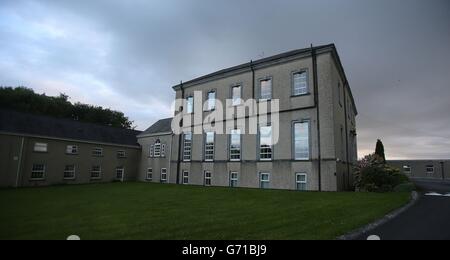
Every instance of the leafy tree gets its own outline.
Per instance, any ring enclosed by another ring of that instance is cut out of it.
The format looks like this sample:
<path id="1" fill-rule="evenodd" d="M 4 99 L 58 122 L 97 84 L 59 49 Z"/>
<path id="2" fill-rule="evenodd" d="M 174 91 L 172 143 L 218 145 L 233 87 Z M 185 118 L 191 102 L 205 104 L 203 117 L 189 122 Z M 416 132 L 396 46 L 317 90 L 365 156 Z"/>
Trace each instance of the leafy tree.
<path id="1" fill-rule="evenodd" d="M 406 175 L 402 174 L 398 168 L 391 167 L 385 164 L 380 156 L 376 154 L 372 154 L 366 156 L 358 162 L 354 170 L 355 182 L 356 189 L 359 191 L 378 192 L 389 192 L 394 190 L 400 185 L 407 183 L 408 179 Z"/>
<path id="2" fill-rule="evenodd" d="M 69 96 L 65 94 L 61 94 L 55 97 L 35 93 L 32 89 L 24 87 L 0 87 L 0 108 L 5 109 L 9 109 L 24 112 L 57 117 L 63 118 L 67 118 L 79 121 L 95 123 L 104 125 L 129 129 L 133 128 L 133 122 L 121 112 L 105 109 L 99 106 L 95 106 L 79 103 L 72 104 L 69 100 Z"/>
<path id="3" fill-rule="evenodd" d="M 386 163 L 386 159 L 384 150 L 384 146 L 381 140 L 379 139 L 378 138 L 376 145 L 375 154 L 379 156 L 382 160 L 383 163 Z"/>

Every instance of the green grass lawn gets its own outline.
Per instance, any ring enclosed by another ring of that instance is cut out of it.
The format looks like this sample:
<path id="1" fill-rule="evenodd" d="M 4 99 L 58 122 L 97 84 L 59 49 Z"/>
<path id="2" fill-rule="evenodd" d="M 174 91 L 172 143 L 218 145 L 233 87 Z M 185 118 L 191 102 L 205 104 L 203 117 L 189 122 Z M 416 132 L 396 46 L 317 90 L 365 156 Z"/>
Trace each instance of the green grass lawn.
<path id="1" fill-rule="evenodd" d="M 249 189 L 238 189 L 138 183 L 113 183 L 70 186 L 60 186 L 40 188 L 8 189 L 0 190 L 0 239 L 66 239 L 67 235 L 77 234 L 83 239 L 245 239 L 253 240 L 268 239 L 331 239 L 368 223 L 409 202 L 409 193 L 389 193 L 385 194 L 365 193 L 328 193 Z"/>

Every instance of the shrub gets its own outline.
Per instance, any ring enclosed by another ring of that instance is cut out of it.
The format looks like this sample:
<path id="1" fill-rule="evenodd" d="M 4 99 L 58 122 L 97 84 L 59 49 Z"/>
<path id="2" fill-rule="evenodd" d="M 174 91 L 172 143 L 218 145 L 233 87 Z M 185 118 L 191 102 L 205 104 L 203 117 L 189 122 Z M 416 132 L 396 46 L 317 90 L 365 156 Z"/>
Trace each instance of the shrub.
<path id="1" fill-rule="evenodd" d="M 358 163 L 355 169 L 355 186 L 358 191 L 379 192 L 389 192 L 394 190 L 394 188 L 403 183 L 408 182 L 408 178 L 403 174 L 401 173 L 399 169 L 391 167 L 385 164 L 383 158 L 375 154 L 370 155 L 366 156 L 361 160 Z"/>

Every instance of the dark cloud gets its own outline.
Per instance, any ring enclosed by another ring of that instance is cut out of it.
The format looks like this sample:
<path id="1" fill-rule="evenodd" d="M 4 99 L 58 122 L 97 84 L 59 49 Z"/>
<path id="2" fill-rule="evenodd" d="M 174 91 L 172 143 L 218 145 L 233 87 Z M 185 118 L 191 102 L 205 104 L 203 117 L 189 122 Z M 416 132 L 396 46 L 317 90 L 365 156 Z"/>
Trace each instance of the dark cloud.
<path id="1" fill-rule="evenodd" d="M 236 0 L 232 1 L 183 0 L 177 1 L 55 1 L 18 1 L 4 0 L 0 6 L 0 85 L 26 85 L 48 93 L 65 92 L 77 100 L 99 104 L 122 110 L 136 120 L 139 128 L 143 129 L 159 118 L 171 115 L 170 105 L 174 95 L 171 86 L 179 82 L 253 59 L 315 44 L 336 43 L 354 94 L 360 114 L 358 120 L 360 154 L 371 151 L 377 138 L 383 138 L 390 158 L 450 158 L 450 117 L 448 113 L 450 109 L 450 4 L 448 0 L 397 0 L 363 1 L 359 0 L 267 1 Z"/>

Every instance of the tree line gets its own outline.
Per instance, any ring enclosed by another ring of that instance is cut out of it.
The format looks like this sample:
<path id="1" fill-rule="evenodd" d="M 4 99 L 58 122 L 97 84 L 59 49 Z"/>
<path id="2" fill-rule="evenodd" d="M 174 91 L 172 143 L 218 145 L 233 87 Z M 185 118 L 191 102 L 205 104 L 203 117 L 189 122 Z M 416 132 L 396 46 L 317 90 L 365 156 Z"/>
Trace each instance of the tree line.
<path id="1" fill-rule="evenodd" d="M 69 100 L 69 96 L 62 94 L 58 96 L 48 96 L 44 94 L 37 94 L 32 89 L 25 87 L 4 87 L 0 86 L 0 108 L 13 110 L 17 111 L 71 119 L 79 121 L 100 124 L 108 126 L 117 127 L 128 129 L 133 129 L 133 122 L 121 112 L 112 110 L 99 106 L 95 106 L 78 102 L 73 104 Z"/>

